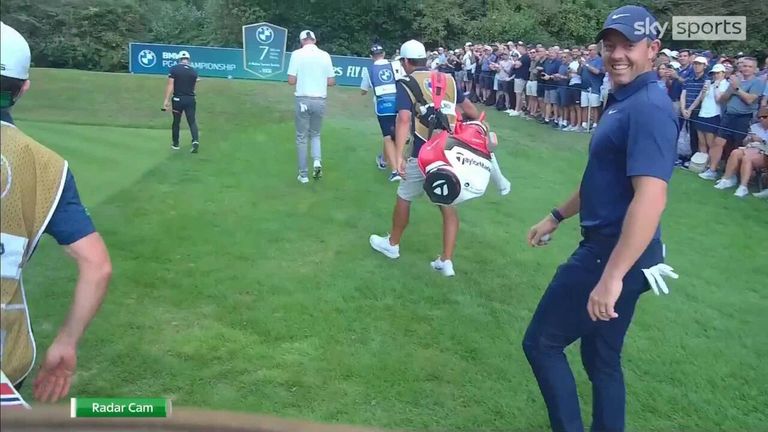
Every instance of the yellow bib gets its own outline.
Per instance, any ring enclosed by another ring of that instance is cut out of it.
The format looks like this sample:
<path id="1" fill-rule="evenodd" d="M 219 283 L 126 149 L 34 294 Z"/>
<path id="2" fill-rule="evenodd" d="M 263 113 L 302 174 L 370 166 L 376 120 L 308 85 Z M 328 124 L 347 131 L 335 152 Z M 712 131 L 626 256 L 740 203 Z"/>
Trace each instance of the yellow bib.
<path id="1" fill-rule="evenodd" d="M 408 92 L 414 107 L 412 113 L 415 117 L 413 133 L 424 141 L 428 141 L 429 130 L 428 126 L 419 121 L 420 111 L 423 106 L 433 105 L 431 84 L 430 79 L 431 71 L 415 71 L 403 80 L 414 80 L 421 91 L 424 100 L 421 104 L 417 97 L 407 84 L 404 86 Z M 451 75 L 446 74 L 446 91 L 440 109 L 441 112 L 446 115 L 452 129 L 455 125 L 457 120 L 456 111 L 457 89 L 455 81 Z"/>
<path id="2" fill-rule="evenodd" d="M 0 183 L 1 199 L 0 294 L 0 307 L 2 311 L 0 319 L 0 368 L 14 384 L 22 380 L 31 370 L 35 357 L 35 345 L 29 321 L 29 315 L 22 280 L 22 271 L 33 252 L 51 217 L 61 195 L 67 170 L 67 162 L 58 155 L 35 141 L 11 125 L 2 122 L 0 141 L 2 158 Z"/>

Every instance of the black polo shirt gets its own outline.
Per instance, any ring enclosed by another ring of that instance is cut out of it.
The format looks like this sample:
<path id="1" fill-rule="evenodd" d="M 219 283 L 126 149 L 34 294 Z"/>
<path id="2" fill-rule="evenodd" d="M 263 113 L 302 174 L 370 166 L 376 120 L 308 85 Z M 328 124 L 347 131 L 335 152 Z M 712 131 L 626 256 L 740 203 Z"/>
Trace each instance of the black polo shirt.
<path id="1" fill-rule="evenodd" d="M 169 72 L 169 78 L 174 78 L 174 83 L 173 96 L 195 96 L 195 87 L 198 77 L 196 70 L 188 64 L 178 63 L 171 68 Z"/>

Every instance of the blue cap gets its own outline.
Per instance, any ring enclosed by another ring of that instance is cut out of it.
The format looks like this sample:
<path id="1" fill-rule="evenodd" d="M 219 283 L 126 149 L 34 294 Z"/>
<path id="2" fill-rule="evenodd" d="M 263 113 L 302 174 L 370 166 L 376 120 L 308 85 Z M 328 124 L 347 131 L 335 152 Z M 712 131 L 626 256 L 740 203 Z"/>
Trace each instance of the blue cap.
<path id="1" fill-rule="evenodd" d="M 638 42 L 644 39 L 654 40 L 659 38 L 659 26 L 655 17 L 647 10 L 640 6 L 629 5 L 618 8 L 609 14 L 605 21 L 602 29 L 596 36 L 597 43 L 604 38 L 605 34 L 608 30 L 617 30 L 632 42 Z"/>
<path id="2" fill-rule="evenodd" d="M 371 50 L 370 50 L 373 55 L 380 54 L 384 52 L 384 48 L 380 45 L 378 44 L 374 44 L 371 48 Z"/>

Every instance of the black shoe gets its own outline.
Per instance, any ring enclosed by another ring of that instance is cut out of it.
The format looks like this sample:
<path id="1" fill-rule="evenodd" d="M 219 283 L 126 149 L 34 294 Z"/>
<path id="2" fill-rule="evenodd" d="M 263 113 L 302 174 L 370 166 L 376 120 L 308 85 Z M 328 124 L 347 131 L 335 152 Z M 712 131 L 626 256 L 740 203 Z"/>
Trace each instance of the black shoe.
<path id="1" fill-rule="evenodd" d="M 179 150 L 180 148 L 179 144 L 177 143 L 172 143 L 171 148 L 171 149 L 175 150 Z"/>
<path id="2" fill-rule="evenodd" d="M 191 153 L 198 153 L 199 145 L 200 144 L 196 141 L 194 142 L 192 142 L 192 146 Z"/>
<path id="3" fill-rule="evenodd" d="M 320 179 L 322 176 L 322 167 L 318 166 L 319 167 L 315 167 L 313 171 L 313 178 L 316 180 Z"/>

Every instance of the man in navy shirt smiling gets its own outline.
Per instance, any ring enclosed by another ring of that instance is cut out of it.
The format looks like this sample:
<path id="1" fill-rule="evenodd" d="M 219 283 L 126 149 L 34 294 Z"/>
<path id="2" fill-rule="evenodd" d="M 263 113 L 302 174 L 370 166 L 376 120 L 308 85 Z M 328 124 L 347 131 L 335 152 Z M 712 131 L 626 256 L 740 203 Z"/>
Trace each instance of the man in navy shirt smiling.
<path id="1" fill-rule="evenodd" d="M 523 347 L 547 406 L 552 429 L 556 431 L 584 431 L 575 381 L 564 352 L 565 347 L 580 339 L 582 362 L 592 383 L 593 397 L 592 431 L 623 431 L 625 427 L 625 389 L 620 359 L 624 338 L 640 295 L 650 288 L 667 292 L 662 276 L 677 277 L 663 262 L 664 253 L 659 224 L 667 200 L 667 185 L 672 175 L 676 154 L 676 141 L 679 126 L 668 97 L 657 84 L 652 62 L 661 48 L 655 19 L 644 7 L 624 6 L 610 13 L 597 37 L 603 44 L 603 58 L 614 87 L 608 98 L 604 113 L 590 143 L 589 157 L 579 190 L 561 206 L 555 209 L 529 231 L 528 240 L 531 246 L 545 245 L 562 220 L 580 214 L 583 240 L 567 262 L 560 267 L 543 296 L 524 337 Z"/>

